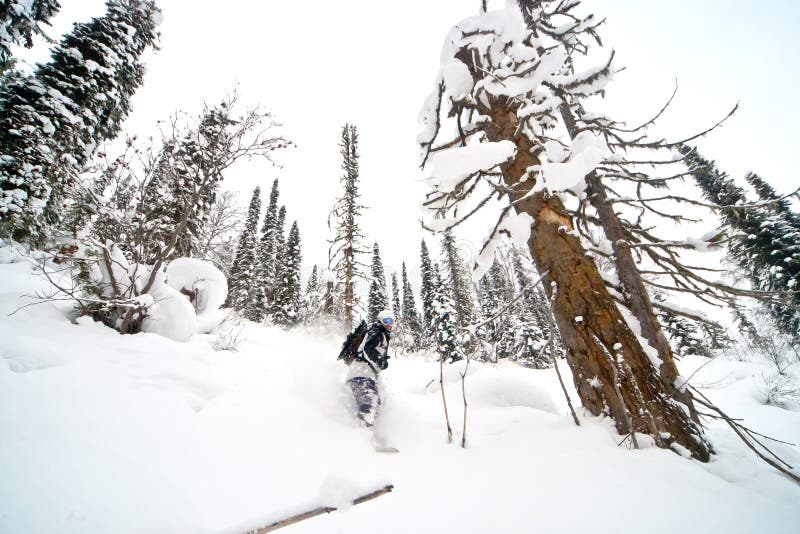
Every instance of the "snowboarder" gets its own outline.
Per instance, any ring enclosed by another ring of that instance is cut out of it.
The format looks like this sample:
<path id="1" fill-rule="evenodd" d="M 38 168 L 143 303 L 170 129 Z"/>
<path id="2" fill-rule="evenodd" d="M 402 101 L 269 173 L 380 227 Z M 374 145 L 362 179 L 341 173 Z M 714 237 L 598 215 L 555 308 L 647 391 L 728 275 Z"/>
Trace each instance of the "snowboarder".
<path id="1" fill-rule="evenodd" d="M 374 426 L 380 403 L 377 381 L 379 373 L 388 367 L 388 346 L 394 322 L 394 317 L 391 311 L 385 310 L 378 314 L 377 321 L 371 325 L 358 349 L 357 355 L 349 365 L 347 385 L 351 388 L 357 407 L 359 420 L 367 427 Z"/>

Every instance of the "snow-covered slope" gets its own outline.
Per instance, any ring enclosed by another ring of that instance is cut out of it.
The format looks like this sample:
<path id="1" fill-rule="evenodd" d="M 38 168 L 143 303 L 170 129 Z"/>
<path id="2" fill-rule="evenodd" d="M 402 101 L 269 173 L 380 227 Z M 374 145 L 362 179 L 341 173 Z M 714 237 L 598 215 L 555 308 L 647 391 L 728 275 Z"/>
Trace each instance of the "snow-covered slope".
<path id="1" fill-rule="evenodd" d="M 534 532 L 795 533 L 800 523 L 800 487 L 759 461 L 721 424 L 711 423 L 710 434 L 719 454 L 706 466 L 656 448 L 634 451 L 616 445 L 620 439 L 608 422 L 581 416 L 583 426 L 577 429 L 570 418 L 554 372 L 472 363 L 467 380 L 467 449 L 460 448 L 463 408 L 458 364 L 447 369 L 446 383 L 455 443 L 447 444 L 436 363 L 433 358 L 395 357 L 385 375 L 386 399 L 379 430 L 401 454 L 375 453 L 369 435 L 350 418 L 342 385 L 344 370 L 335 360 L 341 339 L 310 333 L 247 325 L 238 352 L 214 351 L 212 335 L 199 335 L 182 344 L 149 333 L 126 337 L 85 319 L 71 325 L 64 317 L 64 303 L 29 306 L 11 315 L 42 282 L 30 276 L 26 263 L 0 264 L 0 533 L 239 533 L 323 504 L 332 505 L 392 483 L 395 491 L 367 503 L 287 527 L 286 533 Z M 754 379 L 760 366 L 718 359 L 691 379 L 733 415 L 746 418 L 751 428 L 791 442 L 800 443 L 800 413 L 762 405 Z M 778 443 L 774 448 L 791 463 L 800 464 L 798 449 Z M 680 363 L 684 377 L 707 361 L 697 358 Z"/>

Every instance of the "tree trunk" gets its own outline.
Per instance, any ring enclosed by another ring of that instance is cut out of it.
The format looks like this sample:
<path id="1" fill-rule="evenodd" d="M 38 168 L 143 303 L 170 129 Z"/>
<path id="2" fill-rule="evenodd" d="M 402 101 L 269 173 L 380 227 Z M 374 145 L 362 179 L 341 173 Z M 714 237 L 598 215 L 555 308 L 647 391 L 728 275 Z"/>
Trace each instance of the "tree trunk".
<path id="1" fill-rule="evenodd" d="M 588 199 L 597 212 L 606 237 L 611 242 L 616 270 L 622 286 L 627 306 L 640 324 L 641 334 L 656 351 L 661 362 L 659 370 L 662 381 L 673 397 L 684 403 L 688 408 L 693 421 L 700 422 L 691 395 L 688 389 L 682 392 L 674 385 L 679 374 L 673 355 L 672 349 L 653 310 L 653 306 L 630 248 L 630 235 L 623 226 L 607 196 L 607 192 L 599 176 L 593 171 L 587 178 L 588 188 Z M 573 139 L 579 133 L 574 118 L 566 102 L 561 102 L 560 111 L 570 135 Z"/>
<path id="2" fill-rule="evenodd" d="M 344 325 L 346 330 L 351 330 L 353 325 L 354 278 L 354 249 L 351 238 L 350 242 L 344 252 L 345 256 L 344 260 L 345 266 L 345 278 L 344 301 Z"/>
<path id="3" fill-rule="evenodd" d="M 493 120 L 487 126 L 486 133 L 490 141 L 510 140 L 517 145 L 517 155 L 503 169 L 505 184 L 512 189 L 511 198 L 518 213 L 527 213 L 535 219 L 528 247 L 540 272 L 545 274 L 546 287 L 553 304 L 553 312 L 567 350 L 567 360 L 573 372 L 574 383 L 585 408 L 595 415 L 607 415 L 613 418 L 619 434 L 638 432 L 650 435 L 658 446 L 689 453 L 698 460 L 707 461 L 711 452 L 709 444 L 703 439 L 701 430 L 686 413 L 684 406 L 672 398 L 672 393 L 659 378 L 657 359 L 653 362 L 627 324 L 609 293 L 593 260 L 588 257 L 559 198 L 540 191 L 524 199 L 534 184 L 534 180 L 520 181 L 529 167 L 541 163 L 531 151 L 535 146 L 525 135 L 517 134 L 516 104 L 498 97 L 487 111 Z"/>

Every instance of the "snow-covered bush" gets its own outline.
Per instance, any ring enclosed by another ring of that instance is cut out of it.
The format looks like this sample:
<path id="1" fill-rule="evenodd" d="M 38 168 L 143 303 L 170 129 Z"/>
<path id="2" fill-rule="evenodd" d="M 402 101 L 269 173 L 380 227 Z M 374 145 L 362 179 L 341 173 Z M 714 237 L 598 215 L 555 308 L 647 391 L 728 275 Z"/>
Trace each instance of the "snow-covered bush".
<path id="1" fill-rule="evenodd" d="M 784 373 L 766 372 L 762 372 L 759 378 L 755 378 L 760 392 L 763 396 L 763 403 L 789 409 L 796 407 L 800 407 L 800 378 L 788 372 Z"/>
<path id="2" fill-rule="evenodd" d="M 143 332 L 154 333 L 178 341 L 187 341 L 196 332 L 198 319 L 194 308 L 187 297 L 178 290 L 166 284 L 163 272 L 159 272 L 155 281 L 148 294 L 142 297 L 150 297 L 152 301 L 143 320 L 141 328 Z"/>
<path id="3" fill-rule="evenodd" d="M 227 281 L 225 275 L 211 263 L 207 261 L 193 258 L 178 258 L 169 263 L 166 269 L 166 284 L 186 296 L 194 307 L 197 315 L 197 333 L 207 333 L 213 330 L 224 318 L 219 309 L 225 301 L 228 291 Z"/>
<path id="4" fill-rule="evenodd" d="M 223 320 L 217 328 L 217 336 L 213 345 L 214 349 L 218 351 L 225 350 L 237 351 L 238 347 L 245 339 L 241 335 L 244 328 L 243 320 L 236 310 L 227 310 Z"/>

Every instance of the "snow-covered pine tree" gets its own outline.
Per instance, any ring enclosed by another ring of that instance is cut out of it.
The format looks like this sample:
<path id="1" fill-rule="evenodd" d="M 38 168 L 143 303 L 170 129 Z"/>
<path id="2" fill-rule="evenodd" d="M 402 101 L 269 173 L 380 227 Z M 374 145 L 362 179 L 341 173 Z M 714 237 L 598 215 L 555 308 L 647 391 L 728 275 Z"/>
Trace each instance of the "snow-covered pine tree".
<path id="1" fill-rule="evenodd" d="M 442 238 L 442 262 L 445 273 L 444 280 L 451 289 L 457 312 L 459 324 L 468 325 L 477 319 L 474 287 L 466 266 L 456 246 L 454 234 L 451 230 L 446 230 Z"/>
<path id="2" fill-rule="evenodd" d="M 263 321 L 268 316 L 270 310 L 276 311 L 278 307 L 273 307 L 275 299 L 275 292 L 278 282 L 275 276 L 275 269 L 278 251 L 276 234 L 278 213 L 277 214 L 278 184 L 277 178 L 273 183 L 269 202 L 262 226 L 261 237 L 257 245 L 255 275 L 252 281 L 252 288 L 251 307 L 248 318 L 257 322 Z"/>
<path id="3" fill-rule="evenodd" d="M 277 316 L 282 314 L 283 305 L 276 300 L 277 293 L 283 282 L 287 250 L 287 237 L 285 233 L 286 215 L 286 208 L 285 205 L 279 208 L 277 217 L 274 224 L 274 261 L 272 266 L 272 270 L 267 281 L 270 285 L 268 286 L 259 286 L 259 295 L 262 299 L 264 311 L 265 315 L 274 322 Z"/>
<path id="4" fill-rule="evenodd" d="M 401 316 L 406 329 L 417 342 L 418 347 L 424 345 L 424 330 L 418 313 L 412 288 L 407 273 L 405 261 L 403 262 L 401 274 L 402 290 L 402 299 Z"/>
<path id="5" fill-rule="evenodd" d="M 510 257 L 511 263 L 511 270 L 518 285 L 518 291 L 526 291 L 517 307 L 519 313 L 515 316 L 518 323 L 515 328 L 527 331 L 524 337 L 539 336 L 535 344 L 540 345 L 548 340 L 552 334 L 552 347 L 556 354 L 547 354 L 537 353 L 535 357 L 538 368 L 551 365 L 553 357 L 563 357 L 565 353 L 563 342 L 557 329 L 552 327 L 554 323 L 547 298 L 540 285 L 535 283 L 535 267 L 529 254 L 512 244 Z M 526 326 L 520 326 L 518 322 L 525 322 Z"/>
<path id="6" fill-rule="evenodd" d="M 257 230 L 261 207 L 260 187 L 258 185 L 254 190 L 249 206 L 244 228 L 240 237 L 234 262 L 228 278 L 228 294 L 225 306 L 244 313 L 251 301 L 250 297 L 253 279 L 256 267 L 256 256 Z"/>
<path id="7" fill-rule="evenodd" d="M 696 182 L 708 200 L 716 204 L 724 225 L 729 228 L 728 252 L 731 259 L 748 278 L 756 289 L 768 292 L 784 292 L 760 298 L 774 319 L 778 330 L 800 343 L 800 293 L 792 293 L 800 288 L 800 231 L 792 221 L 796 216 L 787 205 L 779 203 L 779 198 L 771 188 L 757 176 L 751 173 L 748 178 L 764 203 L 750 204 L 746 192 L 724 173 L 719 170 L 714 162 L 704 158 L 694 148 L 684 145 L 681 150 Z"/>
<path id="8" fill-rule="evenodd" d="M 463 342 L 459 330 L 456 306 L 450 290 L 446 287 L 439 272 L 439 266 L 435 263 L 432 267 L 432 324 L 435 346 L 441 360 L 447 363 L 452 363 L 464 358 Z"/>
<path id="9" fill-rule="evenodd" d="M 202 229 L 209 221 L 211 210 L 219 190 L 225 159 L 230 156 L 230 140 L 232 131 L 238 126 L 238 121 L 232 114 L 232 101 L 224 101 L 212 108 L 204 107 L 196 128 L 190 128 L 178 141 L 172 154 L 171 199 L 179 203 L 173 208 L 176 225 L 183 217 L 186 222 L 171 257 L 198 257 Z M 185 213 L 187 205 L 192 205 L 193 209 L 189 213 Z"/>
<path id="10" fill-rule="evenodd" d="M 402 306 L 400 298 L 400 291 L 397 279 L 397 275 L 396 272 L 392 272 L 391 279 L 392 290 L 391 307 L 393 313 L 396 319 L 401 320 L 403 319 L 402 310 Z"/>
<path id="11" fill-rule="evenodd" d="M 0 234 L 13 235 L 15 239 L 43 244 L 60 222 L 66 206 L 68 192 L 73 188 L 80 170 L 103 140 L 115 138 L 130 109 L 130 98 L 143 81 L 144 67 L 138 60 L 144 51 L 155 44 L 160 13 L 153 0 L 106 0 L 107 15 L 75 26 L 53 50 L 50 62 L 39 66 L 31 76 L 15 74 L 5 79 L 0 96 Z"/>
<path id="12" fill-rule="evenodd" d="M 307 326 L 317 322 L 323 312 L 323 305 L 324 289 L 318 271 L 318 267 L 315 263 L 313 267 L 303 295 L 303 303 L 302 320 Z"/>
<path id="13" fill-rule="evenodd" d="M 239 125 L 239 120 L 232 115 L 233 99 L 227 99 L 214 107 L 205 106 L 198 118 L 189 120 L 185 117 L 173 117 L 169 137 L 164 142 L 152 172 L 144 188 L 143 210 L 149 237 L 144 257 L 148 263 L 153 263 L 169 241 L 180 223 L 182 229 L 178 234 L 168 260 L 180 257 L 201 257 L 207 227 L 212 225 L 213 213 L 226 160 L 230 157 L 230 141 Z"/>
<path id="14" fill-rule="evenodd" d="M 385 274 L 380 254 L 378 243 L 375 242 L 373 248 L 373 256 L 372 260 L 368 302 L 368 321 L 372 322 L 376 320 L 379 313 L 384 310 L 389 308 L 389 304 L 386 283 Z"/>
<path id="15" fill-rule="evenodd" d="M 571 197 L 553 193 L 567 190 L 574 194 L 590 186 L 591 177 L 612 147 L 605 139 L 628 135 L 621 128 L 606 132 L 606 121 L 585 113 L 587 98 L 604 91 L 613 71 L 611 59 L 599 65 L 579 65 L 580 58 L 596 58 L 589 50 L 600 45 L 598 30 L 601 20 L 577 13 L 580 1 L 518 0 L 518 5 L 508 2 L 505 9 L 483 14 L 458 23 L 446 40 L 436 89 L 427 100 L 421 114 L 424 130 L 419 137 L 424 164 L 435 168 L 430 180 L 432 188 L 425 203 L 432 211 L 439 231 L 459 224 L 503 190 L 508 201 L 480 252 L 481 270 L 487 269 L 503 232 L 520 242 L 526 241 L 539 271 L 544 274 L 556 322 L 568 349 L 567 358 L 581 400 L 589 413 L 610 415 L 621 435 L 650 434 L 658 446 L 666 448 L 684 447 L 695 458 L 706 462 L 712 450 L 693 416 L 692 403 L 668 377 L 677 374 L 668 344 L 658 368 L 626 322 L 609 292 L 593 258 L 588 257 L 581 231 L 588 219 L 582 216 L 577 226 L 564 202 Z M 470 169 L 448 163 L 467 160 L 475 163 Z M 585 199 L 595 208 L 607 200 Z M 652 310 L 644 306 L 641 310 L 653 317 Z"/>
<path id="16" fill-rule="evenodd" d="M 430 333 L 432 328 L 432 320 L 433 316 L 432 312 L 433 294 L 433 277 L 432 264 L 427 246 L 423 238 L 421 242 L 420 262 L 421 280 L 421 298 L 423 314 L 422 315 L 422 324 L 426 332 Z"/>
<path id="17" fill-rule="evenodd" d="M 362 248 L 363 235 L 358 224 L 358 219 L 365 207 L 359 203 L 359 167 L 358 136 L 356 126 L 346 123 L 342 128 L 340 146 L 343 173 L 340 179 L 343 188 L 342 195 L 337 199 L 329 216 L 329 228 L 333 229 L 334 234 L 329 243 L 329 271 L 335 273 L 336 280 L 331 292 L 331 299 L 342 299 L 344 327 L 349 331 L 353 326 L 353 318 L 358 304 L 355 292 L 357 280 L 364 278 L 363 271 L 364 265 L 358 258 L 367 252 Z"/>
<path id="18" fill-rule="evenodd" d="M 278 205 L 279 192 L 278 187 L 278 179 L 274 179 L 267 209 L 264 217 L 258 251 L 259 263 L 257 282 L 264 292 L 264 298 L 269 308 L 274 298 L 274 289 L 277 284 L 276 271 L 278 247 L 277 237 L 279 212 Z"/>
<path id="19" fill-rule="evenodd" d="M 33 34 L 43 34 L 39 24 L 49 24 L 49 20 L 59 11 L 61 6 L 57 0 L 4 0 L 0 5 L 0 75 L 14 66 L 15 61 L 10 49 L 13 44 L 29 48 L 33 47 Z"/>
<path id="20" fill-rule="evenodd" d="M 287 328 L 295 326 L 300 322 L 301 310 L 301 280 L 300 276 L 301 266 L 301 260 L 300 237 L 297 223 L 295 220 L 292 225 L 287 239 L 281 248 L 279 259 L 281 265 L 280 276 L 274 292 L 273 312 L 272 317 L 275 323 Z"/>
<path id="21" fill-rule="evenodd" d="M 789 199 L 779 195 L 774 188 L 759 175 L 753 172 L 747 172 L 744 179 L 754 188 L 761 202 L 766 203 L 764 206 L 770 209 L 786 218 L 786 219 L 795 230 L 800 232 L 800 215 L 792 210 L 792 205 Z"/>
<path id="22" fill-rule="evenodd" d="M 513 289 L 507 280 L 499 261 L 496 259 L 489 271 L 481 280 L 479 284 L 479 297 L 484 318 L 498 317 L 484 326 L 484 335 L 482 341 L 482 358 L 491 361 L 509 357 L 513 354 L 513 343 L 515 335 L 515 328 L 519 326 L 516 314 L 522 307 L 514 307 L 507 309 L 501 314 L 501 310 L 509 304 L 514 298 Z"/>

